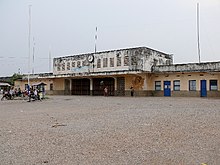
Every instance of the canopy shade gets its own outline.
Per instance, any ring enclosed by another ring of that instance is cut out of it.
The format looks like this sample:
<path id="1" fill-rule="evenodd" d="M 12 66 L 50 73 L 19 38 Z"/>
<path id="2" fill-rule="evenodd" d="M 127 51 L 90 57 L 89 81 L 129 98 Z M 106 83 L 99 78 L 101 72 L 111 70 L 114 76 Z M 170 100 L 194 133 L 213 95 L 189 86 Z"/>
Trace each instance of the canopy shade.
<path id="1" fill-rule="evenodd" d="M 34 86 L 43 86 L 48 85 L 42 82 L 39 83 L 31 85 Z"/>
<path id="2" fill-rule="evenodd" d="M 12 86 L 8 83 L 0 82 L 0 86 Z"/>

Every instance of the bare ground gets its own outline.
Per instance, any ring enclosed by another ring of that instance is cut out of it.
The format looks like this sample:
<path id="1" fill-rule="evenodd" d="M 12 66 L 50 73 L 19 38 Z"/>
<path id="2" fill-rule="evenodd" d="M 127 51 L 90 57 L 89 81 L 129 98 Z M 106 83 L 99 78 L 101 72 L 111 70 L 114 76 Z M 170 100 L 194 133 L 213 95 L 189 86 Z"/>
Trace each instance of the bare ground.
<path id="1" fill-rule="evenodd" d="M 122 165 L 199 165 L 205 163 L 208 165 L 220 165 L 220 99 L 185 98 L 145 97 L 103 97 L 81 96 L 50 96 L 50 98 L 42 101 L 37 101 L 29 103 L 25 100 L 0 101 L 0 164 L 5 165 L 36 165 L 40 164 L 61 165 L 107 165 L 111 164 Z"/>

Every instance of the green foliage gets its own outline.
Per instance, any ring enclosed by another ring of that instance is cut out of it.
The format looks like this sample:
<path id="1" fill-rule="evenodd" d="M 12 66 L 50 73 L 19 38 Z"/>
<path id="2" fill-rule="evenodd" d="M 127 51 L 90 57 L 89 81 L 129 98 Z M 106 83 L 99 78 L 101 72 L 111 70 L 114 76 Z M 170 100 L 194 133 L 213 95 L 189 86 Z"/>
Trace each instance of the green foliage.
<path id="1" fill-rule="evenodd" d="M 14 82 L 19 79 L 22 79 L 22 75 L 18 74 L 19 73 L 14 73 L 8 81 L 9 84 L 14 85 Z"/>

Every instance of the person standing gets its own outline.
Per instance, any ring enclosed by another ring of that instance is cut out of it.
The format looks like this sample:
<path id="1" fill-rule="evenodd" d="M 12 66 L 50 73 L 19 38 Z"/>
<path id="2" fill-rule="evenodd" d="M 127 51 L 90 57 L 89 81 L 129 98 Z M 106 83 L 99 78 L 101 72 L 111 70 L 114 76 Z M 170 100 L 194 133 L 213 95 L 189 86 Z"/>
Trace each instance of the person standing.
<path id="1" fill-rule="evenodd" d="M 44 99 L 45 95 L 45 86 L 43 84 L 42 89 L 42 99 Z"/>
<path id="2" fill-rule="evenodd" d="M 108 96 L 108 88 L 107 85 L 104 89 L 104 96 Z"/>
<path id="3" fill-rule="evenodd" d="M 133 98 L 134 94 L 134 90 L 133 86 L 130 87 L 131 91 L 131 95 Z"/>
<path id="4" fill-rule="evenodd" d="M 12 100 L 14 96 L 14 89 L 12 88 L 10 88 L 9 93 L 9 99 Z"/>
<path id="5" fill-rule="evenodd" d="M 34 99 L 37 100 L 38 100 L 38 92 L 36 88 L 34 91 Z"/>

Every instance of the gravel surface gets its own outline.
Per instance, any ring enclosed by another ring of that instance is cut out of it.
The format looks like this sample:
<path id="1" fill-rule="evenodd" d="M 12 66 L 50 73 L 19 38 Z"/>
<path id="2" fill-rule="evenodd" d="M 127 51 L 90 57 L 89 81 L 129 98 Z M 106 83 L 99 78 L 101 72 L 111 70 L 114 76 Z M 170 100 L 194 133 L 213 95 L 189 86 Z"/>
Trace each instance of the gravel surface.
<path id="1" fill-rule="evenodd" d="M 208 165 L 220 165 L 220 99 L 216 99 L 160 97 L 108 97 L 76 96 L 51 96 L 47 99 L 42 101 L 28 102 L 25 100 L 10 100 L 0 101 L 0 165 L 36 165 L 40 164 L 61 165 L 108 165 L 110 164 L 119 165 L 200 165 L 204 163 Z"/>

